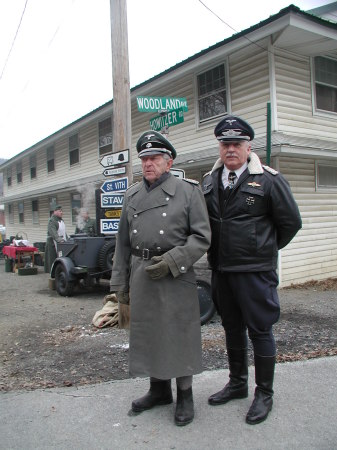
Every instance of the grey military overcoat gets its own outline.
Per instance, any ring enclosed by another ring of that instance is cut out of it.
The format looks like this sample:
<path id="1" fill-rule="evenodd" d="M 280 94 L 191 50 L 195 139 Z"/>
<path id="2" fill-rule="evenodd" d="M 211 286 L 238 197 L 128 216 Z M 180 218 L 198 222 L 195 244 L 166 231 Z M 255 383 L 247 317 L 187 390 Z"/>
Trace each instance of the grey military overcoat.
<path id="1" fill-rule="evenodd" d="M 131 376 L 148 376 L 165 379 L 191 375 L 202 372 L 201 348 L 200 312 L 194 271 L 192 266 L 207 250 L 210 244 L 210 229 L 208 216 L 203 196 L 199 187 L 192 183 L 170 176 L 162 183 L 148 193 L 143 182 L 133 186 L 126 192 L 118 234 L 111 280 L 111 290 L 130 291 L 130 343 L 129 370 Z M 169 264 L 171 273 L 162 279 L 152 280 L 144 269 L 153 262 L 131 254 L 131 249 L 146 249 L 165 251 L 165 259 Z"/>

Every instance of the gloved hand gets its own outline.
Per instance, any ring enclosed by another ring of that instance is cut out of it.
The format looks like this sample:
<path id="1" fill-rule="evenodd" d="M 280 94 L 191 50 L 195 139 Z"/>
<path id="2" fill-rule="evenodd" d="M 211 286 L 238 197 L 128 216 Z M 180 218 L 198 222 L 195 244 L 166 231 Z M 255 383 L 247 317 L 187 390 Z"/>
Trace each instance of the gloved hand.
<path id="1" fill-rule="evenodd" d="M 110 294 L 115 294 L 117 301 L 122 304 L 128 304 L 130 303 L 129 292 L 119 291 L 110 290 Z"/>
<path id="2" fill-rule="evenodd" d="M 162 256 L 155 256 L 150 259 L 156 264 L 154 264 L 149 266 L 145 268 L 145 270 L 152 279 L 157 280 L 162 278 L 169 274 L 170 272 L 169 266 Z"/>

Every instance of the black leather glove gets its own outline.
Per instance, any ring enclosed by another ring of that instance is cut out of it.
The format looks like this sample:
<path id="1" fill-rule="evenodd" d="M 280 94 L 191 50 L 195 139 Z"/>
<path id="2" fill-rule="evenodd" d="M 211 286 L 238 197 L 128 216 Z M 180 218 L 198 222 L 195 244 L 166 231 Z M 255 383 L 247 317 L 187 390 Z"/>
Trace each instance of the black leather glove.
<path id="1" fill-rule="evenodd" d="M 152 279 L 157 280 L 162 278 L 168 275 L 170 272 L 169 266 L 162 256 L 155 256 L 150 259 L 155 263 L 145 268 L 145 270 Z"/>

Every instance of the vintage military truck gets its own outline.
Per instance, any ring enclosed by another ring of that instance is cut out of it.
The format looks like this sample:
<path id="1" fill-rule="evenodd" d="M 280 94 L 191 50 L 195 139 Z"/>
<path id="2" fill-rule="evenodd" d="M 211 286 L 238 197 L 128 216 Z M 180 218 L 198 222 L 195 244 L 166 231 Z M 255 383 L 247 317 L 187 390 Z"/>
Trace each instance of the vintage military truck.
<path id="1" fill-rule="evenodd" d="M 72 296 L 76 287 L 80 281 L 86 286 L 92 286 L 98 283 L 100 279 L 109 279 L 111 274 L 113 256 L 115 249 L 116 239 L 114 235 L 110 236 L 89 236 L 85 234 L 74 234 L 66 241 L 57 245 L 57 257 L 51 269 L 51 278 L 55 278 L 55 287 L 57 292 L 62 296 Z"/>

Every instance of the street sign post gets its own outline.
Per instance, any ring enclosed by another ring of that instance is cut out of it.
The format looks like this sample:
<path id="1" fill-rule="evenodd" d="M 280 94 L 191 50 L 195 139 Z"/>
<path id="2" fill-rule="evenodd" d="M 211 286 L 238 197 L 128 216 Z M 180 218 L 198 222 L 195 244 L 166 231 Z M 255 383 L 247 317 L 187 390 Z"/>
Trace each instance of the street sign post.
<path id="1" fill-rule="evenodd" d="M 127 149 L 120 152 L 108 154 L 109 155 L 104 155 L 100 161 L 100 163 L 104 168 L 122 164 L 128 163 L 129 159 L 129 149 Z"/>
<path id="2" fill-rule="evenodd" d="M 166 110 L 170 111 L 175 110 L 181 108 L 185 111 L 188 111 L 187 102 L 186 98 L 161 97 L 156 97 L 139 96 L 137 99 L 137 103 L 138 111 L 143 112 L 157 112 L 161 110 Z"/>
<path id="3" fill-rule="evenodd" d="M 184 122 L 184 117 L 183 108 L 178 108 L 178 109 L 170 111 L 166 111 L 168 112 L 166 114 L 162 114 L 151 119 L 150 120 L 150 128 L 155 131 L 159 131 L 163 128 L 167 126 L 168 127 Z"/>
<path id="4" fill-rule="evenodd" d="M 100 219 L 100 227 L 102 231 L 102 233 L 107 234 L 116 234 L 118 231 L 119 223 L 119 219 Z"/>
<path id="5" fill-rule="evenodd" d="M 109 194 L 105 193 L 101 194 L 101 207 L 104 208 L 121 208 L 123 204 L 124 198 L 124 194 L 120 193 L 114 194 L 109 193 Z"/>
<path id="6" fill-rule="evenodd" d="M 106 180 L 102 185 L 101 187 L 101 191 L 105 193 L 116 192 L 124 192 L 127 190 L 128 186 L 128 180 L 127 176 L 122 178 L 118 178 L 110 180 Z"/>

